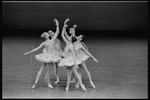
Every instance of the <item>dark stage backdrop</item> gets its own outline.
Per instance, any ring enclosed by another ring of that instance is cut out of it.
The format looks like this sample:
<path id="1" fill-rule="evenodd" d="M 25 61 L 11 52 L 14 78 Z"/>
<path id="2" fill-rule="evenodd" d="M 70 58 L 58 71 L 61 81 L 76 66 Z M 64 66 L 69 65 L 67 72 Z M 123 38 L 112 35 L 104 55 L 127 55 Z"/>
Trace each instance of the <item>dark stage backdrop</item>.
<path id="1" fill-rule="evenodd" d="M 55 18 L 57 18 L 60 23 L 60 30 L 62 29 L 64 20 L 68 17 L 71 19 L 68 23 L 69 28 L 73 26 L 75 24 L 77 24 L 77 35 L 81 33 L 82 34 L 89 35 L 90 37 L 94 35 L 104 36 L 104 34 L 108 36 L 108 32 L 111 36 L 120 36 L 130 34 L 129 36 L 133 34 L 133 31 L 138 32 L 140 29 L 141 34 L 145 33 L 148 28 L 148 2 L 143 1 L 145 2 L 2 2 L 2 19 L 3 33 L 6 34 L 13 34 L 17 33 L 21 34 L 26 31 L 26 34 L 31 35 L 31 33 L 35 33 L 40 35 L 42 32 L 46 31 L 51 30 L 55 31 L 55 24 L 53 20 Z M 131 31 L 129 32 L 121 33 L 124 31 Z M 136 33 L 135 36 L 137 35 Z"/>

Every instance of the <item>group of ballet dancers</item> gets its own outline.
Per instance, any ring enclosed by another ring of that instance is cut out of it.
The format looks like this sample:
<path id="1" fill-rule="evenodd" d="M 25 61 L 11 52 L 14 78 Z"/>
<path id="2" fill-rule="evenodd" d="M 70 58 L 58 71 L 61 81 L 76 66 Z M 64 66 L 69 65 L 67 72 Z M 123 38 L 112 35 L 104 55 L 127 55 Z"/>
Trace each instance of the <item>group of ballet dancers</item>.
<path id="1" fill-rule="evenodd" d="M 95 88 L 95 86 L 93 82 L 92 81 L 91 75 L 86 66 L 85 61 L 90 57 L 92 57 L 95 62 L 98 62 L 98 60 L 94 57 L 92 55 L 89 51 L 87 47 L 83 42 L 83 35 L 76 36 L 75 33 L 75 27 L 76 29 L 77 25 L 73 25 L 73 28 L 70 28 L 69 32 L 70 34 L 70 36 L 67 34 L 66 29 L 68 26 L 66 23 L 71 20 L 68 18 L 67 18 L 64 23 L 64 24 L 61 35 L 66 45 L 63 51 L 61 48 L 61 43 L 57 37 L 58 37 L 59 31 L 59 23 L 57 19 L 54 19 L 55 24 L 57 27 L 56 26 L 56 30 L 55 34 L 52 30 L 50 30 L 47 32 L 42 33 L 41 38 L 45 38 L 45 41 L 40 44 L 39 46 L 32 50 L 24 54 L 27 55 L 40 49 L 43 47 L 44 47 L 43 52 L 39 54 L 35 55 L 36 60 L 42 62 L 41 68 L 40 69 L 37 74 L 37 76 L 35 82 L 32 87 L 33 88 L 35 88 L 41 75 L 45 68 L 47 68 L 47 70 L 45 76 L 46 81 L 47 79 L 48 86 L 49 88 L 53 88 L 50 81 L 50 71 L 52 67 L 49 66 L 54 66 L 54 73 L 56 77 L 56 82 L 55 80 L 56 85 L 59 81 L 60 83 L 58 72 L 58 67 L 65 67 L 67 71 L 67 85 L 65 89 L 67 92 L 69 89 L 70 82 L 71 83 L 76 83 L 75 86 L 77 88 L 81 87 L 83 91 L 87 91 L 87 90 L 83 84 L 82 81 L 81 76 L 82 78 L 81 69 L 81 68 L 84 69 L 84 70 L 87 74 L 92 88 Z M 72 77 L 72 81 L 71 79 Z"/>

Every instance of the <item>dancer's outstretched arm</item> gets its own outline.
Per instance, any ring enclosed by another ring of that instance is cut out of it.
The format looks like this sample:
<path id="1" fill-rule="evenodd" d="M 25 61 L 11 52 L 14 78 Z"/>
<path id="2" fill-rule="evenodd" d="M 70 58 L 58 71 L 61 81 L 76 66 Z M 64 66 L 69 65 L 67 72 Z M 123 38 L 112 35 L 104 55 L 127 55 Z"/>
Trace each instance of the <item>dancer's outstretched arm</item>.
<path id="1" fill-rule="evenodd" d="M 85 45 L 85 47 L 87 50 L 88 52 L 88 47 L 83 43 L 85 42 L 81 42 L 84 47 Z"/>
<path id="2" fill-rule="evenodd" d="M 98 60 L 88 51 L 82 46 L 82 48 L 81 49 L 85 51 L 88 55 L 92 57 L 94 61 L 98 62 Z"/>
<path id="3" fill-rule="evenodd" d="M 36 48 L 24 54 L 27 55 L 38 50 L 44 46 L 44 43 L 41 43 L 40 46 L 39 46 Z"/>
<path id="4" fill-rule="evenodd" d="M 56 39 L 58 37 L 59 31 L 59 23 L 57 19 L 54 19 L 55 23 L 56 21 L 56 27 L 57 25 L 56 30 L 56 31 L 54 35 L 53 39 Z"/>

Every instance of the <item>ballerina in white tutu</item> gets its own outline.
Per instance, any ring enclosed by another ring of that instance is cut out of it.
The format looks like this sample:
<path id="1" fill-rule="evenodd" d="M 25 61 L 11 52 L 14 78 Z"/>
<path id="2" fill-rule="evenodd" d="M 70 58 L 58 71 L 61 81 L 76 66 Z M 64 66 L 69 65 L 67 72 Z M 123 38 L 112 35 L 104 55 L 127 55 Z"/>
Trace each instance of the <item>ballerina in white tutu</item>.
<path id="1" fill-rule="evenodd" d="M 47 48 L 46 49 L 45 52 L 44 52 L 40 54 L 35 55 L 35 57 L 38 61 L 42 62 L 41 68 L 40 69 L 37 75 L 36 80 L 33 86 L 31 87 L 34 88 L 35 88 L 40 77 L 45 67 L 49 65 L 49 64 L 53 65 L 55 63 L 53 62 L 58 62 L 61 58 L 57 52 L 55 52 L 55 48 L 54 45 L 55 41 L 58 36 L 59 32 L 59 23 L 56 18 L 55 20 L 54 18 L 55 23 L 56 21 L 56 27 L 57 25 L 56 31 L 53 37 L 50 39 L 49 38 L 50 35 L 46 32 L 45 32 L 40 36 L 46 39 L 45 42 L 41 43 L 40 46 L 39 46 L 36 48 L 24 54 L 27 55 L 38 50 L 43 47 Z M 48 86 L 49 88 L 53 88 L 53 87 L 50 82 L 50 77 L 49 73 L 50 74 L 49 72 L 51 67 L 47 67 L 48 69 L 48 74 L 46 78 L 47 78 Z M 53 33 L 52 30 L 51 32 Z"/>
<path id="2" fill-rule="evenodd" d="M 62 33 L 61 35 L 66 44 L 66 48 L 65 46 L 63 53 L 62 54 L 64 58 L 61 59 L 58 65 L 61 66 L 65 66 L 67 70 L 67 77 L 68 75 L 67 81 L 67 85 L 65 89 L 66 89 L 67 92 L 69 89 L 70 82 L 71 78 L 71 73 L 73 72 L 79 81 L 79 83 L 81 87 L 84 91 L 87 91 L 85 87 L 82 82 L 81 78 L 78 72 L 77 73 L 78 64 L 81 64 L 81 61 L 77 59 L 74 51 L 72 41 L 71 39 L 69 40 L 66 39 L 64 35 L 66 31 L 66 26 L 67 28 L 66 21 L 67 23 L 70 19 L 67 18 L 64 23 L 63 30 L 62 28 Z"/>
<path id="3" fill-rule="evenodd" d="M 62 52 L 61 46 L 61 43 L 59 39 L 57 38 L 55 41 L 54 45 L 55 49 L 55 51 L 60 57 Z M 55 62 L 54 65 L 54 73 L 56 77 L 57 80 L 54 82 L 57 83 L 59 82 L 58 67 L 58 62 Z M 49 34 L 51 38 L 54 36 L 54 33 L 50 31 L 48 31 Z M 48 74 L 48 70 L 45 75 L 45 79 L 48 79 L 46 78 Z M 44 47 L 43 52 L 46 52 L 46 48 L 45 49 Z"/>
<path id="4" fill-rule="evenodd" d="M 78 27 L 75 25 L 73 25 L 73 28 L 70 28 L 70 32 L 71 36 L 69 37 L 66 32 L 65 35 L 67 38 L 68 39 L 72 38 L 76 38 L 77 41 L 72 44 L 74 44 L 74 48 L 77 58 L 78 59 L 82 62 L 81 67 L 80 65 L 78 72 L 79 70 L 80 76 L 82 76 L 81 72 L 81 68 L 86 72 L 90 81 L 91 86 L 94 88 L 95 88 L 95 86 L 93 82 L 92 81 L 91 75 L 89 71 L 86 66 L 85 61 L 90 57 L 92 57 L 94 61 L 98 62 L 98 60 L 94 57 L 92 55 L 88 50 L 87 46 L 83 43 L 83 36 L 81 35 L 77 37 L 76 35 L 75 37 L 75 27 Z M 70 82 L 74 83 L 75 82 L 75 78 L 73 73 L 73 80 Z M 76 86 L 77 89 L 79 86 L 79 80 L 75 86 Z"/>

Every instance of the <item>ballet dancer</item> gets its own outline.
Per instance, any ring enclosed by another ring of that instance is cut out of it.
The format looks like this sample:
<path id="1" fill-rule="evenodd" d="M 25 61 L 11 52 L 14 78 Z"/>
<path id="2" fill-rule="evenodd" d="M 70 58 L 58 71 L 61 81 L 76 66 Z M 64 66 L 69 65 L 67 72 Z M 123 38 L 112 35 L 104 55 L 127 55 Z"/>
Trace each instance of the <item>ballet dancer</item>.
<path id="1" fill-rule="evenodd" d="M 66 39 L 64 35 L 64 33 L 66 29 L 67 25 L 66 24 L 70 19 L 67 18 L 64 23 L 64 25 L 62 31 L 62 35 L 61 33 L 62 38 L 66 44 L 66 48 L 65 46 L 63 53 L 62 54 L 64 58 L 61 59 L 58 65 L 59 66 L 65 66 L 67 70 L 67 85 L 65 89 L 66 89 L 67 92 L 69 89 L 70 82 L 71 78 L 71 73 L 73 72 L 79 81 L 79 83 L 81 87 L 84 91 L 87 91 L 85 87 L 82 82 L 81 78 L 78 72 L 77 73 L 78 64 L 82 64 L 80 63 L 82 62 L 77 59 L 74 51 L 73 48 L 72 40 L 71 39 L 69 40 Z"/>
<path id="2" fill-rule="evenodd" d="M 94 57 L 92 55 L 88 50 L 87 46 L 83 43 L 83 36 L 81 35 L 77 37 L 76 35 L 75 37 L 75 27 L 78 27 L 75 25 L 73 25 L 73 28 L 70 28 L 70 34 L 71 34 L 70 38 L 66 32 L 65 35 L 67 38 L 67 39 L 71 38 L 75 38 L 78 40 L 72 44 L 74 44 L 74 46 L 75 52 L 77 56 L 77 60 L 78 58 L 82 63 L 78 69 L 81 77 L 82 77 L 81 70 L 81 68 L 85 71 L 88 76 L 88 77 L 90 81 L 90 83 L 93 88 L 95 88 L 95 86 L 93 82 L 92 81 L 91 75 L 89 71 L 86 66 L 85 61 L 90 57 L 92 57 L 94 61 L 98 62 L 98 60 Z M 72 74 L 73 76 L 73 80 L 70 82 L 75 83 L 76 82 L 75 79 L 74 74 Z M 74 86 L 77 88 L 79 87 L 79 82 Z"/>
<path id="3" fill-rule="evenodd" d="M 58 62 L 61 58 L 60 56 L 55 53 L 55 50 L 54 45 L 55 41 L 58 36 L 59 32 L 59 21 L 58 23 L 57 19 L 54 19 L 55 22 L 57 27 L 56 26 L 56 31 L 54 36 L 50 39 L 49 38 L 50 35 L 46 32 L 42 33 L 41 37 L 46 39 L 45 41 L 40 44 L 41 45 L 36 48 L 24 54 L 27 55 L 38 50 L 43 47 L 47 48 L 46 49 L 46 51 L 40 54 L 35 55 L 36 60 L 41 61 L 39 62 L 43 62 L 42 63 L 41 67 L 37 75 L 36 80 L 32 87 L 33 88 L 35 88 L 37 85 L 37 83 L 42 73 L 46 66 L 51 65 L 53 66 L 54 64 L 54 62 Z M 53 87 L 50 82 L 50 74 L 49 76 L 50 72 L 50 68 L 52 67 L 47 67 L 48 71 L 47 80 L 48 86 L 49 88 L 53 88 Z"/>
<path id="4" fill-rule="evenodd" d="M 55 41 L 54 45 L 55 47 L 55 51 L 60 57 L 62 52 L 61 46 L 61 43 L 59 39 L 57 38 Z M 58 67 L 58 62 L 55 62 L 54 65 L 54 73 L 56 77 L 57 80 L 54 82 L 57 83 L 59 82 Z M 49 31 L 48 32 L 51 38 L 54 36 L 54 32 L 51 32 L 51 30 Z M 45 75 L 45 80 L 48 74 L 48 70 L 47 73 Z M 45 49 L 44 47 L 43 52 L 46 52 L 46 48 Z"/>

